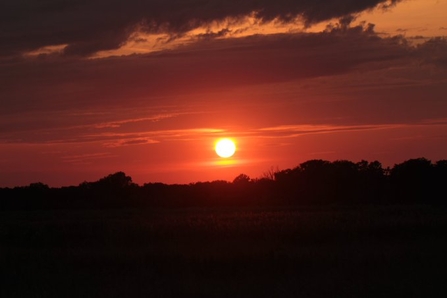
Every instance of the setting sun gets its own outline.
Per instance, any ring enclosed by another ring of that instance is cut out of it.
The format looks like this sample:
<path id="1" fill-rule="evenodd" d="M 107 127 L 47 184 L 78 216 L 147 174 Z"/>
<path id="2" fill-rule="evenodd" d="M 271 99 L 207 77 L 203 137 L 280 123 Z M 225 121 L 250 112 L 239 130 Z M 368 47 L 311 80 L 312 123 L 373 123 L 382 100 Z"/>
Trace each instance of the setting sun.
<path id="1" fill-rule="evenodd" d="M 231 139 L 225 138 L 226 139 L 221 139 L 216 142 L 215 149 L 217 155 L 223 158 L 227 158 L 233 156 L 236 150 L 236 148 L 235 144 Z"/>

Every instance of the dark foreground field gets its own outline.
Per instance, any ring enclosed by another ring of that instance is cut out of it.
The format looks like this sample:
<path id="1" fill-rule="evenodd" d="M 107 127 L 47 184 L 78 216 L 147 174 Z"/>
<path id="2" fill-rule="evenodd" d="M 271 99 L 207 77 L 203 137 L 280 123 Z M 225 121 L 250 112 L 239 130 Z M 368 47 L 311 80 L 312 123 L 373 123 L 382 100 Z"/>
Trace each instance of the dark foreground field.
<path id="1" fill-rule="evenodd" d="M 4 212 L 0 214 L 0 297 L 447 297 L 447 210 L 428 206 L 372 206 L 333 209 L 328 207 L 285 209 L 197 209 L 167 210 L 25 211 Z"/>

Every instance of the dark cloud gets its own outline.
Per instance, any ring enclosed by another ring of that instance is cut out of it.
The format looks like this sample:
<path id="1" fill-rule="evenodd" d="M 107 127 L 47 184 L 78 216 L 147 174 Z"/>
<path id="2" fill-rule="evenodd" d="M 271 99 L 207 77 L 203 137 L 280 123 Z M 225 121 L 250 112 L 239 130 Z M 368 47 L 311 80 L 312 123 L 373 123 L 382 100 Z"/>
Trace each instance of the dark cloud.
<path id="1" fill-rule="evenodd" d="M 409 49 L 400 38 L 381 38 L 373 32 L 373 25 L 350 27 L 341 24 L 332 26 L 322 33 L 281 34 L 265 36 L 260 35 L 234 39 L 209 40 L 205 39 L 173 50 L 150 54 L 89 60 L 65 59 L 50 56 L 30 61 L 26 60 L 4 64 L 0 72 L 0 77 L 7 87 L 0 91 L 0 96 L 7 99 L 0 104 L 3 113 L 44 108 L 64 110 L 66 105 L 79 107 L 92 106 L 105 101 L 110 105 L 119 104 L 125 99 L 140 98 L 144 94 L 159 96 L 223 89 L 236 86 L 278 82 L 321 76 L 326 76 L 344 73 L 371 61 L 376 64 L 398 60 L 408 56 Z M 28 97 L 32 93 L 32 100 Z"/>
<path id="2" fill-rule="evenodd" d="M 49 45 L 69 44 L 64 53 L 75 55 L 88 55 L 98 51 L 118 48 L 136 28 L 150 32 L 164 32 L 176 35 L 215 21 L 219 22 L 228 19 L 236 19 L 252 14 L 261 21 L 268 21 L 276 19 L 283 22 L 289 22 L 301 17 L 306 25 L 334 18 L 339 18 L 377 7 L 386 8 L 402 0 L 274 0 L 158 0 L 145 1 L 135 0 L 122 1 L 118 0 L 45 0 L 40 1 L 30 0 L 5 0 L 0 3 L 0 56 L 11 55 Z"/>
<path id="3" fill-rule="evenodd" d="M 424 43 L 418 45 L 414 51 L 417 58 L 426 63 L 429 63 L 438 67 L 442 67 L 447 69 L 447 38 L 443 37 L 436 37 L 431 39 L 430 39 Z"/>

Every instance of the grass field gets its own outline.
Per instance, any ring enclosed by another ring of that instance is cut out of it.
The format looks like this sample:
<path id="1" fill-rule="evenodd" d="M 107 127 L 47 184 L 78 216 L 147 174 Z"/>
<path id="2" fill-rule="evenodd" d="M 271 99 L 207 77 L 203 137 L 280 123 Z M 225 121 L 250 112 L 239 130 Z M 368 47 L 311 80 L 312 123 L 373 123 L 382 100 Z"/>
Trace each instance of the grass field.
<path id="1" fill-rule="evenodd" d="M 340 208 L 320 207 L 252 209 L 115 210 L 94 210 L 20 211 L 0 213 L 0 297 L 447 297 L 447 211 L 433 206 L 377 206 Z"/>

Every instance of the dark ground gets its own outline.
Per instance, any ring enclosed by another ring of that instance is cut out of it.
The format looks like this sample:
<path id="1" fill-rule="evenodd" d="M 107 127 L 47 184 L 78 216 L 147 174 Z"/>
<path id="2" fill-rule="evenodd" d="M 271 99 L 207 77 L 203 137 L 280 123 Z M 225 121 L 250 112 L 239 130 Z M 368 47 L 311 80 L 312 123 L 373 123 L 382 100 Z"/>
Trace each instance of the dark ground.
<path id="1" fill-rule="evenodd" d="M 322 207 L 252 209 L 114 210 L 9 211 L 0 213 L 0 297 L 447 297 L 447 209 L 422 205 L 406 206 L 369 206 L 340 208 Z"/>

